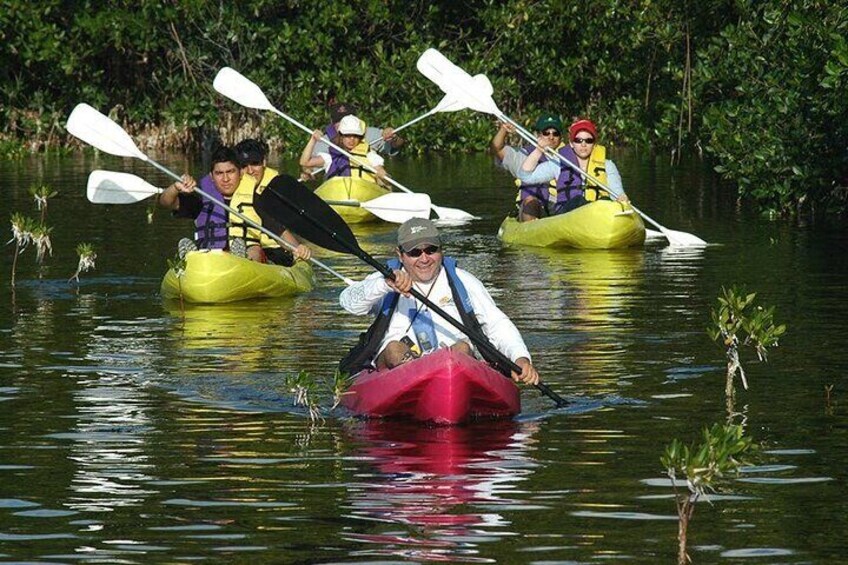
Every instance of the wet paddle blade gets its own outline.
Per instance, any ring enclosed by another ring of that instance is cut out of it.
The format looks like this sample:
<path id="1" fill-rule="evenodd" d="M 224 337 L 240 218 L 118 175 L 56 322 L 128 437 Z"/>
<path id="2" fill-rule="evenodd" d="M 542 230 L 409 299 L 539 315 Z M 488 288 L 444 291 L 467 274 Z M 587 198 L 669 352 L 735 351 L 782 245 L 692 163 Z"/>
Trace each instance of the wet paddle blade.
<path id="1" fill-rule="evenodd" d="M 135 203 L 162 192 L 160 188 L 154 186 L 138 176 L 126 173 L 101 170 L 93 170 L 89 176 L 87 186 L 87 197 L 90 202 L 97 204 L 128 204 Z"/>
<path id="2" fill-rule="evenodd" d="M 669 242 L 673 246 L 698 247 L 708 246 L 708 243 L 700 238 L 692 234 L 666 228 L 660 230 L 664 236 L 665 235 Z"/>
<path id="3" fill-rule="evenodd" d="M 395 223 L 402 223 L 412 218 L 429 218 L 431 203 L 430 195 L 417 193 L 410 194 L 404 193 L 390 193 L 365 202 L 361 202 L 360 206 L 383 220 Z"/>
<path id="4" fill-rule="evenodd" d="M 264 191 L 256 197 L 254 204 L 264 226 L 276 233 L 282 233 L 283 229 L 288 229 L 297 235 L 321 247 L 349 255 L 359 248 L 358 242 L 345 221 L 325 202 L 317 196 L 307 187 L 289 175 L 279 175 L 272 180 Z M 327 229 L 319 229 L 318 224 Z"/>
<path id="5" fill-rule="evenodd" d="M 213 82 L 213 88 L 221 94 L 242 105 L 251 108 L 263 110 L 275 110 L 275 109 L 258 85 L 237 71 L 229 67 L 223 67 L 217 74 Z"/>
<path id="6" fill-rule="evenodd" d="M 363 208 L 384 221 L 401 224 L 412 218 L 429 218 L 431 203 L 428 195 L 421 194 L 390 193 L 365 202 L 353 200 L 325 200 L 326 203 L 332 206 L 346 206 Z"/>
<path id="7" fill-rule="evenodd" d="M 116 123 L 108 117 L 89 105 L 83 103 L 77 105 L 71 113 L 66 124 L 67 131 L 81 140 L 104 152 L 117 156 L 132 157 L 147 161 L 148 157 L 140 151 L 130 136 Z"/>

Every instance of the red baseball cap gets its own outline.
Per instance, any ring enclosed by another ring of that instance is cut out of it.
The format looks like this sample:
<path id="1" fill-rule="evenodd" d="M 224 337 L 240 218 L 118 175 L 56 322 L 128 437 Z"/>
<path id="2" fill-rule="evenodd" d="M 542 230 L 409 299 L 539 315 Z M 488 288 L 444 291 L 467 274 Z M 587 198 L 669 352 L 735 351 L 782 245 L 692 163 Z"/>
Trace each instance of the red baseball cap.
<path id="1" fill-rule="evenodd" d="M 581 131 L 586 131 L 592 134 L 596 139 L 597 135 L 595 124 L 591 121 L 586 119 L 582 119 L 575 122 L 569 127 L 569 137 L 570 141 L 574 141 L 577 135 Z"/>

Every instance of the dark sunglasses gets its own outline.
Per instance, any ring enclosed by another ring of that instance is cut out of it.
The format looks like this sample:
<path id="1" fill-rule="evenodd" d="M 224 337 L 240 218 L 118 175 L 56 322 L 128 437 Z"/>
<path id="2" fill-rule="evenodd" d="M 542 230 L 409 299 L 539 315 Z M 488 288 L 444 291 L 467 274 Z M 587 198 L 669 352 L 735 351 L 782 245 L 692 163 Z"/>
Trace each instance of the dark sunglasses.
<path id="1" fill-rule="evenodd" d="M 554 136 L 561 137 L 561 133 L 558 131 L 553 129 L 549 129 L 542 132 L 543 137 L 544 136 Z"/>
<path id="2" fill-rule="evenodd" d="M 401 248 L 401 251 L 410 257 L 414 258 L 418 258 L 423 254 L 430 256 L 435 254 L 440 251 L 440 247 L 432 245 L 422 248 L 415 248 L 411 250 L 407 251 Z"/>
<path id="3" fill-rule="evenodd" d="M 586 145 L 594 144 L 595 140 L 596 139 L 589 137 L 591 138 L 576 138 L 574 139 L 574 143 L 579 144 L 588 144 Z"/>

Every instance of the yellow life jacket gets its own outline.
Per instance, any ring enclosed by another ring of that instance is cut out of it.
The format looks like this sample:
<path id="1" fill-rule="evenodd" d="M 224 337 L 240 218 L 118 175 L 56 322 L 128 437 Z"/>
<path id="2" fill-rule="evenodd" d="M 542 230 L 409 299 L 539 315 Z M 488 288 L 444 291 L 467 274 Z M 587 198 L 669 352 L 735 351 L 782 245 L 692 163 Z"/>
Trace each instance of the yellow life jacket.
<path id="1" fill-rule="evenodd" d="M 590 156 L 586 172 L 605 185 L 609 185 L 605 166 L 606 160 L 606 147 L 596 144 Z M 599 184 L 586 177 L 584 188 L 584 196 L 587 201 L 594 201 L 600 199 L 611 199 L 610 195 L 607 191 L 600 188 Z"/>
<path id="2" fill-rule="evenodd" d="M 370 146 L 363 138 L 358 145 L 348 152 L 358 160 L 351 159 L 337 150 L 330 148 L 330 154 L 332 162 L 326 178 L 332 178 L 338 176 L 348 176 L 339 170 L 345 163 L 349 164 L 350 173 L 349 176 L 354 178 L 360 178 L 372 182 L 376 182 L 376 176 L 357 161 L 370 165 L 367 154 L 371 151 Z M 343 147 L 339 142 L 339 147 Z"/>
<path id="3" fill-rule="evenodd" d="M 254 177 L 246 173 L 242 175 L 241 181 L 230 201 L 230 206 L 258 224 L 262 224 L 261 220 L 253 205 L 255 196 L 262 193 L 271 181 L 280 173 L 276 170 L 266 166 L 262 180 L 257 184 Z M 229 238 L 243 238 L 247 246 L 258 245 L 264 248 L 280 248 L 279 243 L 257 229 L 247 224 L 241 218 L 230 213 Z"/>

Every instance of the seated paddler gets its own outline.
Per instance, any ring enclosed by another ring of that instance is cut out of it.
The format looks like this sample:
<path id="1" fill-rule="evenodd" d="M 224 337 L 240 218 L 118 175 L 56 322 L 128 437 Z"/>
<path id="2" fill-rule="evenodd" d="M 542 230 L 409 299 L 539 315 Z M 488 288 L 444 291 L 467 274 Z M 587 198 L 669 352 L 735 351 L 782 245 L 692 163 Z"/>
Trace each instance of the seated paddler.
<path id="1" fill-rule="evenodd" d="M 569 144 L 563 148 L 558 146 L 556 138 L 541 135 L 537 137 L 537 145 L 528 155 L 507 146 L 503 152 L 503 166 L 519 179 L 523 184 L 533 185 L 554 182 L 556 188 L 548 193 L 549 200 L 541 215 L 556 215 L 565 213 L 596 200 L 612 199 L 624 202 L 630 201 L 624 192 L 620 173 L 613 161 L 607 158 L 607 148 L 597 142 L 597 127 L 589 120 L 584 119 L 574 122 L 569 128 Z M 555 159 L 547 159 L 544 148 L 556 149 L 561 158 L 560 163 Z"/>
<path id="2" fill-rule="evenodd" d="M 511 320 L 499 309 L 482 283 L 472 274 L 458 267 L 455 259 L 443 255 L 441 237 L 435 224 L 428 219 L 412 218 L 398 228 L 396 258 L 389 262 L 395 280 L 388 279 L 378 272 L 343 290 L 340 296 L 340 305 L 351 314 L 377 316 L 374 322 L 340 364 L 341 371 L 351 374 L 367 369 L 390 369 L 445 346 L 468 355 L 480 355 L 469 338 L 409 293 L 412 287 L 467 327 L 480 330 L 499 351 L 521 368 L 521 372 L 511 375 L 516 382 L 538 384 L 539 377 L 520 333 Z"/>

